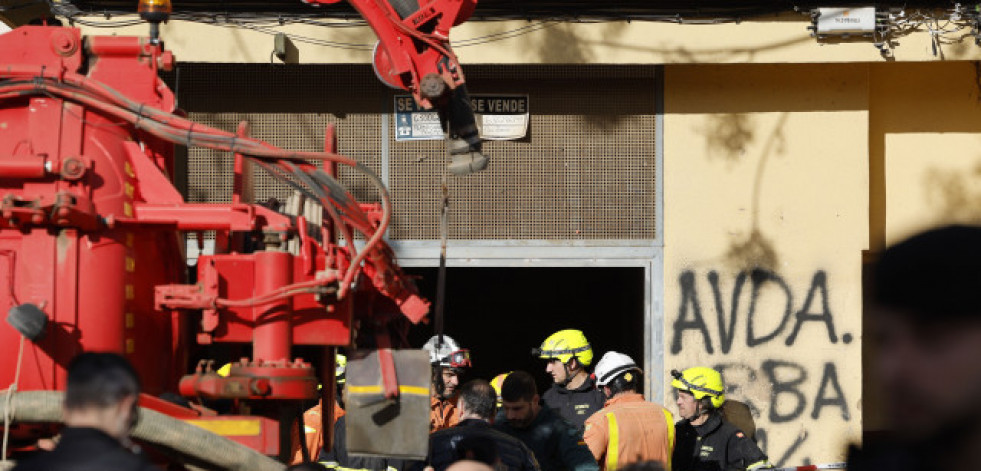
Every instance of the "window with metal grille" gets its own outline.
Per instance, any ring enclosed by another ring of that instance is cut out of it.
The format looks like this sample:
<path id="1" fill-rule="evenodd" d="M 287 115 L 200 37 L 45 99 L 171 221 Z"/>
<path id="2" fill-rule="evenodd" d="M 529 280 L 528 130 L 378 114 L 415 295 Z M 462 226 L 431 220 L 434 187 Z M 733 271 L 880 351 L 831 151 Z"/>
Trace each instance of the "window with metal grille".
<path id="1" fill-rule="evenodd" d="M 531 118 L 528 136 L 522 140 L 486 142 L 484 150 L 492 159 L 488 170 L 468 177 L 450 177 L 450 238 L 475 240 L 502 239 L 562 240 L 655 239 L 655 87 L 653 66 L 468 65 L 466 69 L 470 93 L 528 95 Z M 338 124 L 340 152 L 358 158 L 380 174 L 387 175 L 396 211 L 390 233 L 391 239 L 422 240 L 438 238 L 438 215 L 446 156 L 443 141 L 394 142 L 394 120 L 390 119 L 396 92 L 380 86 L 368 65 L 329 65 L 181 64 L 176 86 L 180 103 L 196 121 L 232 131 L 243 118 L 252 122 L 252 135 L 286 148 L 309 150 L 322 149 L 325 124 Z M 188 154 L 187 196 L 190 201 L 229 201 L 231 191 L 231 155 L 193 148 Z M 256 199 L 285 198 L 290 189 L 258 171 L 256 181 Z M 353 172 L 342 170 L 340 176 L 358 198 L 377 201 L 370 187 Z"/>

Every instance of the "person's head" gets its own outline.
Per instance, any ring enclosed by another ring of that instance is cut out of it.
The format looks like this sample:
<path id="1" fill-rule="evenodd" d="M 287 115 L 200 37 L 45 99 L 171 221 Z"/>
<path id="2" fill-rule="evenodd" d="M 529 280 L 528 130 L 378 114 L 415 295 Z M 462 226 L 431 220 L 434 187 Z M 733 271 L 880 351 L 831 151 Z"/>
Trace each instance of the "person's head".
<path id="1" fill-rule="evenodd" d="M 497 394 L 489 382 L 481 379 L 475 379 L 464 384 L 460 389 L 459 394 L 461 413 L 461 417 L 466 418 L 475 418 L 489 421 L 493 419 L 496 409 L 496 404 Z"/>
<path id="2" fill-rule="evenodd" d="M 446 468 L 446 471 L 494 471 L 494 469 L 489 465 L 473 460 L 461 460 L 452 464 Z"/>
<path id="3" fill-rule="evenodd" d="M 720 372 L 707 367 L 693 367 L 680 372 L 676 370 L 672 370 L 673 379 L 671 385 L 677 392 L 677 398 L 676 402 L 681 416 L 686 419 L 695 422 L 720 408 L 725 401 L 725 388 Z"/>
<path id="4" fill-rule="evenodd" d="M 434 375 L 433 392 L 437 397 L 444 398 L 452 397 L 457 391 L 462 374 L 466 369 L 471 367 L 470 351 L 460 347 L 455 340 L 448 336 L 432 336 L 422 348 L 428 352 Z"/>
<path id="5" fill-rule="evenodd" d="M 66 425 L 70 427 L 88 427 L 100 429 L 114 438 L 125 441 L 139 418 L 138 405 L 140 386 L 137 374 L 127 360 L 118 354 L 110 353 L 84 352 L 75 357 L 69 365 L 67 372 L 67 383 L 64 404 L 64 417 Z"/>
<path id="6" fill-rule="evenodd" d="M 540 399 L 534 379 L 530 374 L 524 371 L 515 371 L 508 375 L 503 384 L 501 393 L 505 415 L 510 425 L 516 428 L 528 428 L 537 416 L 540 410 Z"/>
<path id="7" fill-rule="evenodd" d="M 880 383 L 895 431 L 909 440 L 937 439 L 977 427 L 981 417 L 981 332 L 981 227 L 950 226 L 921 233 L 889 248 L 882 254 L 874 269 L 873 292 L 873 339 L 877 347 L 873 374 Z"/>
<path id="8" fill-rule="evenodd" d="M 286 471 L 328 471 L 328 468 L 318 463 L 314 462 L 306 462 L 292 465 L 286 468 Z"/>
<path id="9" fill-rule="evenodd" d="M 627 392 L 638 392 L 642 381 L 642 371 L 630 357 L 621 353 L 611 351 L 604 354 L 598 363 L 595 371 L 596 383 L 602 390 L 608 399 L 620 394 Z"/>
<path id="10" fill-rule="evenodd" d="M 578 374 L 591 364 L 593 357 L 592 349 L 582 331 L 573 329 L 567 329 L 556 332 L 544 340 L 539 348 L 533 349 L 533 354 L 546 361 L 546 372 L 551 375 L 554 383 L 565 386 Z"/>
<path id="11" fill-rule="evenodd" d="M 496 466 L 500 463 L 500 457 L 497 449 L 497 445 L 493 438 L 488 436 L 472 435 L 468 436 L 464 435 L 456 444 L 454 451 L 454 462 L 464 460 L 470 460 L 479 462 L 490 466 L 496 469 L 500 469 Z"/>

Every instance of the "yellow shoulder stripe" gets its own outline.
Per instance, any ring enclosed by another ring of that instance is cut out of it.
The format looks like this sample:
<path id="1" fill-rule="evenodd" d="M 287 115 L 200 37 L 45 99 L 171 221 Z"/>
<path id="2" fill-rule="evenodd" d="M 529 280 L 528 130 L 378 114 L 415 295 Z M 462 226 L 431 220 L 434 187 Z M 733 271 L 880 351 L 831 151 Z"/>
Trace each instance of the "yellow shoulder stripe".
<path id="1" fill-rule="evenodd" d="M 609 427 L 609 437 L 607 450 L 605 471 L 615 471 L 618 467 L 618 457 L 619 435 L 618 425 L 616 417 L 614 413 L 611 412 L 606 414 Z"/>

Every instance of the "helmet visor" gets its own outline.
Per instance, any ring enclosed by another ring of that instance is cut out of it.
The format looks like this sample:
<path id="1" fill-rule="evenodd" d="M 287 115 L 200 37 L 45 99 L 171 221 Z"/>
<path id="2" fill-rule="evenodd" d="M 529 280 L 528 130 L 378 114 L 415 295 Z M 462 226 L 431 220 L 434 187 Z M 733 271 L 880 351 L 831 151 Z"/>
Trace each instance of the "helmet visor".
<path id="1" fill-rule="evenodd" d="M 452 368 L 468 368 L 472 366 L 469 349 L 462 349 L 450 353 L 444 360 L 447 365 Z"/>

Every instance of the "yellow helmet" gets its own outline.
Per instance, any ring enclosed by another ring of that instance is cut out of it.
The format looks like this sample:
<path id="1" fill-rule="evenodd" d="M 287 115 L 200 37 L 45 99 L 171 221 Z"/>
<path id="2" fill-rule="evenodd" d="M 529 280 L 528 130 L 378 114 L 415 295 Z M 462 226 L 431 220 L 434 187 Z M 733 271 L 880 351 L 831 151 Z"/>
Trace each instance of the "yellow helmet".
<path id="1" fill-rule="evenodd" d="M 490 384 L 495 391 L 497 395 L 497 406 L 501 407 L 503 403 L 501 392 L 503 384 L 506 378 L 511 372 L 507 372 L 498 375 L 491 380 Z"/>
<path id="2" fill-rule="evenodd" d="M 568 329 L 556 332 L 547 338 L 538 349 L 533 349 L 533 354 L 543 359 L 558 359 L 563 363 L 568 363 L 574 356 L 584 366 L 589 366 L 593 359 L 593 352 L 590 345 L 582 331 L 573 329 Z"/>
<path id="3" fill-rule="evenodd" d="M 344 354 L 337 353 L 335 356 L 335 379 L 338 384 L 346 384 L 346 374 L 347 358 Z"/>
<path id="4" fill-rule="evenodd" d="M 700 400 L 705 397 L 709 397 L 713 408 L 720 408 L 725 401 L 724 386 L 721 374 L 717 371 L 711 368 L 705 367 L 693 367 L 680 372 L 673 369 L 671 373 L 674 378 L 671 383 L 672 387 L 681 391 L 686 391 L 694 395 L 695 398 Z"/>

